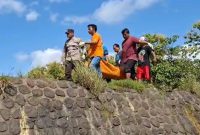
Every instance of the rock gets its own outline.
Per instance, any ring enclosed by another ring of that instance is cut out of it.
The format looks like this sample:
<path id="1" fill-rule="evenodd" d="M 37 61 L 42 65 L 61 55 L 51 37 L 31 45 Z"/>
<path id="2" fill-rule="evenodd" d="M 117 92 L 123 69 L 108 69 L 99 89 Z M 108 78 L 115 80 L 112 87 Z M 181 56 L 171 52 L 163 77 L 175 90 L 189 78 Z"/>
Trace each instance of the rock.
<path id="1" fill-rule="evenodd" d="M 158 122 L 156 118 L 151 118 L 150 120 L 152 125 L 157 128 L 161 127 L 160 126 L 160 123 Z"/>
<path id="2" fill-rule="evenodd" d="M 78 90 L 79 97 L 86 97 L 86 93 L 85 93 L 84 89 L 81 88 L 79 89 Z"/>
<path id="3" fill-rule="evenodd" d="M 11 96 L 15 96 L 17 93 L 17 88 L 11 85 L 8 85 L 4 90 L 4 92 Z"/>
<path id="4" fill-rule="evenodd" d="M 22 85 L 18 87 L 19 92 L 23 94 L 27 94 L 31 93 L 31 91 L 29 87 L 25 85 Z"/>
<path id="5" fill-rule="evenodd" d="M 36 85 L 35 84 L 34 80 L 30 79 L 26 79 L 26 82 L 29 87 L 32 88 Z"/>
<path id="6" fill-rule="evenodd" d="M 0 122 L 0 132 L 3 132 L 7 131 L 8 130 L 8 126 L 6 122 Z M 1 134 L 2 133 L 0 133 L 0 134 Z"/>
<path id="7" fill-rule="evenodd" d="M 54 135 L 65 135 L 63 129 L 61 128 L 55 128 L 54 131 Z"/>
<path id="8" fill-rule="evenodd" d="M 48 98 L 42 98 L 40 101 L 40 103 L 42 106 L 47 107 L 50 101 Z"/>
<path id="9" fill-rule="evenodd" d="M 72 116 L 70 117 L 75 118 L 79 118 L 86 115 L 85 114 L 85 113 L 83 109 L 80 109 L 78 108 L 72 111 Z"/>
<path id="10" fill-rule="evenodd" d="M 121 123 L 119 118 L 115 116 L 112 120 L 112 125 L 115 126 L 119 126 Z"/>
<path id="11" fill-rule="evenodd" d="M 37 97 L 41 97 L 43 95 L 43 91 L 40 89 L 33 89 L 32 92 L 33 96 Z"/>
<path id="12" fill-rule="evenodd" d="M 146 110 L 150 109 L 149 108 L 148 104 L 146 102 L 142 102 L 142 107 Z"/>
<path id="13" fill-rule="evenodd" d="M 143 119 L 142 123 L 144 124 L 142 125 L 148 128 L 151 128 L 151 122 L 147 119 Z"/>
<path id="14" fill-rule="evenodd" d="M 53 108 L 56 110 L 62 110 L 63 103 L 61 101 L 57 100 L 53 100 L 52 103 Z"/>
<path id="15" fill-rule="evenodd" d="M 148 111 L 147 111 L 142 108 L 142 109 L 139 110 L 139 114 L 143 117 L 147 118 L 151 118 L 150 117 L 148 113 Z"/>
<path id="16" fill-rule="evenodd" d="M 90 129 L 90 125 L 87 119 L 85 118 L 80 118 L 79 120 L 79 124 L 78 122 L 79 126 L 78 124 L 79 130 L 81 128 L 89 130 L 87 129 Z"/>
<path id="17" fill-rule="evenodd" d="M 23 106 L 25 105 L 25 99 L 23 95 L 22 94 L 18 94 L 15 99 L 15 101 L 18 105 Z"/>
<path id="18" fill-rule="evenodd" d="M 77 95 L 76 90 L 71 88 L 68 88 L 67 91 L 68 96 L 71 97 L 76 97 Z"/>
<path id="19" fill-rule="evenodd" d="M 38 80 L 37 79 L 36 84 L 39 88 L 44 88 L 48 86 L 48 83 L 42 80 Z"/>
<path id="20" fill-rule="evenodd" d="M 23 83 L 23 80 L 19 78 L 11 78 L 10 80 L 12 84 L 14 84 L 18 85 Z"/>
<path id="21" fill-rule="evenodd" d="M 40 103 L 39 98 L 35 97 L 29 97 L 28 99 L 28 103 L 33 106 L 36 106 Z"/>
<path id="22" fill-rule="evenodd" d="M 30 118 L 36 118 L 38 114 L 37 111 L 37 109 L 31 106 L 25 106 L 24 110 L 26 115 Z"/>
<path id="23" fill-rule="evenodd" d="M 142 123 L 142 118 L 137 114 L 135 116 L 138 126 L 139 125 Z"/>
<path id="24" fill-rule="evenodd" d="M 1 117 L 6 121 L 10 119 L 10 110 L 5 109 L 1 109 L 0 112 Z"/>
<path id="25" fill-rule="evenodd" d="M 26 121 L 26 127 L 24 128 L 29 129 L 33 129 L 35 124 L 35 118 L 27 118 Z"/>
<path id="26" fill-rule="evenodd" d="M 157 115 L 157 111 L 154 109 L 150 109 L 150 115 L 152 116 L 156 116 Z"/>
<path id="27" fill-rule="evenodd" d="M 49 88 L 45 88 L 44 91 L 44 95 L 49 98 L 55 98 L 55 94 L 53 90 Z"/>
<path id="28" fill-rule="evenodd" d="M 82 129 L 79 129 L 79 134 L 82 135 L 88 135 L 88 130 L 84 129 L 80 128 Z"/>
<path id="29" fill-rule="evenodd" d="M 61 128 L 67 128 L 68 127 L 67 120 L 66 118 L 61 118 L 56 121 L 56 125 Z"/>
<path id="30" fill-rule="evenodd" d="M 41 119 L 37 119 L 36 124 L 36 126 L 40 129 L 46 128 L 45 127 L 45 119 L 43 118 L 39 118 Z"/>
<path id="31" fill-rule="evenodd" d="M 48 111 L 44 106 L 39 106 L 37 110 L 38 112 L 38 116 L 41 117 L 46 117 L 44 116 L 48 115 L 49 112 Z"/>
<path id="32" fill-rule="evenodd" d="M 74 104 L 74 100 L 71 98 L 66 98 L 64 101 L 64 105 L 65 103 L 66 108 L 71 109 L 72 108 Z"/>
<path id="33" fill-rule="evenodd" d="M 56 95 L 61 97 L 65 97 L 65 92 L 62 90 L 57 89 L 55 93 L 56 93 Z"/>
<path id="34" fill-rule="evenodd" d="M 9 123 L 9 129 L 10 135 L 18 135 L 20 132 L 20 121 L 16 119 L 12 119 Z"/>
<path id="35" fill-rule="evenodd" d="M 57 84 L 56 83 L 52 81 L 48 81 L 48 84 L 50 88 L 55 89 L 57 88 Z"/>
<path id="36" fill-rule="evenodd" d="M 60 88 L 64 88 L 62 89 L 68 88 L 68 85 L 67 81 L 58 81 L 57 84 Z"/>
<path id="37" fill-rule="evenodd" d="M 113 98 L 111 93 L 107 93 L 106 96 L 107 101 L 110 102 Z"/>
<path id="38" fill-rule="evenodd" d="M 18 109 L 14 111 L 12 115 L 13 118 L 16 119 L 21 119 L 22 118 L 21 111 L 22 110 Z"/>
<path id="39" fill-rule="evenodd" d="M 10 109 L 14 107 L 14 103 L 12 99 L 8 97 L 5 97 L 3 100 L 3 104 L 6 108 Z"/>
<path id="40" fill-rule="evenodd" d="M 94 102 L 94 107 L 98 110 L 102 111 L 103 109 L 103 105 L 102 104 L 98 102 Z"/>
<path id="41" fill-rule="evenodd" d="M 86 106 L 86 102 L 84 98 L 77 98 L 76 103 L 80 108 L 85 108 Z"/>
<path id="42" fill-rule="evenodd" d="M 43 118 L 45 119 L 45 123 L 47 124 L 45 124 L 47 128 L 51 128 L 56 126 L 55 125 L 54 120 L 53 120 L 48 117 Z"/>

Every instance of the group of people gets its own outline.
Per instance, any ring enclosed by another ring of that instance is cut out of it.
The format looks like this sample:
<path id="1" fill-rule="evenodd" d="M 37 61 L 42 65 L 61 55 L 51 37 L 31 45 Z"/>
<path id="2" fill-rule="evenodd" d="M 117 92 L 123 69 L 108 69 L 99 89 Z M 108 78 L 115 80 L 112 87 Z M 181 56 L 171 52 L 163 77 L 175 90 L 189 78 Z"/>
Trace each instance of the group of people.
<path id="1" fill-rule="evenodd" d="M 116 66 L 118 66 L 122 69 L 125 74 L 127 79 L 136 79 L 140 81 L 143 80 L 149 81 L 151 80 L 150 73 L 150 55 L 151 57 L 153 62 L 156 62 L 156 58 L 154 50 L 150 43 L 148 43 L 146 39 L 143 37 L 139 39 L 135 37 L 131 36 L 129 30 L 126 28 L 122 30 L 122 35 L 124 39 L 122 43 L 122 49 L 120 49 L 120 45 L 119 44 L 115 44 L 113 45 L 113 49 L 116 53 L 115 60 Z M 91 68 L 96 71 L 99 77 L 103 77 L 102 76 L 100 65 L 100 61 L 103 60 L 107 60 L 108 51 L 106 47 L 104 46 L 103 45 L 103 41 L 101 36 L 97 31 L 97 26 L 94 24 L 89 24 L 88 27 L 88 33 L 92 36 L 91 41 L 87 42 L 83 42 L 80 38 L 75 37 L 74 31 L 73 29 L 69 29 L 65 32 L 67 36 L 67 41 L 65 42 L 64 49 L 64 58 L 65 72 L 66 80 L 71 81 L 72 79 L 72 71 L 75 67 L 76 63 L 81 61 L 81 59 L 80 48 L 85 46 L 85 44 L 89 46 L 87 50 L 87 55 L 90 60 L 90 68 Z M 137 68 L 137 72 L 135 72 L 135 66 L 138 65 Z"/>

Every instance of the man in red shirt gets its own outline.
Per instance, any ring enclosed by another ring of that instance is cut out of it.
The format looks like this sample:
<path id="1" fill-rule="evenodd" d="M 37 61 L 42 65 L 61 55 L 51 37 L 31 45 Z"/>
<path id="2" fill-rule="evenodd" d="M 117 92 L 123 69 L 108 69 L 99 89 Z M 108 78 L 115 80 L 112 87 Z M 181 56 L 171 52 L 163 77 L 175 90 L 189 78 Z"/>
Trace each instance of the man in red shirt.
<path id="1" fill-rule="evenodd" d="M 137 49 L 137 44 L 148 44 L 148 42 L 141 40 L 132 36 L 130 36 L 130 33 L 128 29 L 126 28 L 122 30 L 122 33 L 124 40 L 122 44 L 122 53 L 121 66 L 124 70 L 124 71 L 126 74 L 126 78 L 128 79 L 133 78 L 131 79 L 135 79 L 135 66 L 138 60 Z"/>

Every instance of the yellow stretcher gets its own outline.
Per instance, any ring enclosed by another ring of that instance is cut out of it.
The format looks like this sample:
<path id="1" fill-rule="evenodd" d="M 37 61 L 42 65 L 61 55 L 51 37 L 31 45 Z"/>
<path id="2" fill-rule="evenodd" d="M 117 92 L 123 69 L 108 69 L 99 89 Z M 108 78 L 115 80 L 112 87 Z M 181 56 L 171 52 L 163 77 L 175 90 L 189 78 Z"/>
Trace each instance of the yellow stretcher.
<path id="1" fill-rule="evenodd" d="M 116 79 L 124 79 L 126 78 L 124 73 L 122 69 L 119 67 L 115 66 L 104 60 L 103 59 L 100 63 L 101 73 L 102 71 L 103 78 Z"/>

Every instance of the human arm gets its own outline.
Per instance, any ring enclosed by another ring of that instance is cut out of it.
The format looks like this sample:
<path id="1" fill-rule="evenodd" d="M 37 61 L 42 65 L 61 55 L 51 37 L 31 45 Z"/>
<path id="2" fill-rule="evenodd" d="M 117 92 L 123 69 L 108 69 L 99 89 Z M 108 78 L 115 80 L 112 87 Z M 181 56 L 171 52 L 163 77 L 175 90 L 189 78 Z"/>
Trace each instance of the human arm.
<path id="1" fill-rule="evenodd" d="M 85 43 L 90 45 L 94 45 L 98 43 L 100 39 L 100 36 L 96 34 L 95 36 L 94 34 L 91 41 L 85 42 Z"/>

